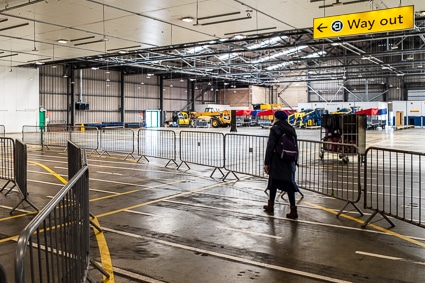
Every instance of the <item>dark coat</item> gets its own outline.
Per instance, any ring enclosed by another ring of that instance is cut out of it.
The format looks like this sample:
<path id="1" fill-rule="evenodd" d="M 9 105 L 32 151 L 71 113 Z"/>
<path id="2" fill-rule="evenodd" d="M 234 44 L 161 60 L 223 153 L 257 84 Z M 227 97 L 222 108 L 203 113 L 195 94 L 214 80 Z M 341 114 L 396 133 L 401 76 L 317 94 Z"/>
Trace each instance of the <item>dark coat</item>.
<path id="1" fill-rule="evenodd" d="M 286 121 L 282 121 L 278 120 L 278 121 L 274 123 L 270 130 L 266 151 L 265 157 L 264 164 L 269 166 L 269 176 L 274 179 L 285 181 L 292 181 L 293 175 L 294 162 L 290 162 L 283 160 L 276 154 L 275 149 L 276 145 L 279 141 L 280 137 L 283 133 L 297 137 L 295 129 Z"/>

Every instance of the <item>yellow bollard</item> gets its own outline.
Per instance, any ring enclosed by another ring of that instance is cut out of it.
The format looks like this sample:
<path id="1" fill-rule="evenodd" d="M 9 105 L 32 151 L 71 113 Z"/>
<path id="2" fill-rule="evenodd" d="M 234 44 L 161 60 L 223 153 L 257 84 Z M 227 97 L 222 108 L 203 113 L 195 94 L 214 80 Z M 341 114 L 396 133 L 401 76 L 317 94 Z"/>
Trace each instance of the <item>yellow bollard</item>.
<path id="1" fill-rule="evenodd" d="M 82 123 L 81 126 L 81 132 L 84 132 L 85 130 L 84 123 Z"/>

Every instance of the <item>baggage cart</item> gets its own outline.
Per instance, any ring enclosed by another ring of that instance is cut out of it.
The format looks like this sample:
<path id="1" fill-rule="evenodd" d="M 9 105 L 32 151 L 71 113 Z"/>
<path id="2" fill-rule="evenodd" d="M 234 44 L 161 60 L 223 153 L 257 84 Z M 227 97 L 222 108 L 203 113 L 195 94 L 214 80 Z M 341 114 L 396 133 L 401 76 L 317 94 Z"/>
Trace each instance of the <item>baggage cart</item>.
<path id="1" fill-rule="evenodd" d="M 359 154 L 364 156 L 366 144 L 366 115 L 362 114 L 323 114 L 321 119 L 322 123 L 321 127 L 320 138 L 323 143 L 319 155 L 319 157 L 323 160 L 325 152 L 337 154 L 339 158 L 347 164 L 349 161 L 348 155 L 355 155 Z"/>

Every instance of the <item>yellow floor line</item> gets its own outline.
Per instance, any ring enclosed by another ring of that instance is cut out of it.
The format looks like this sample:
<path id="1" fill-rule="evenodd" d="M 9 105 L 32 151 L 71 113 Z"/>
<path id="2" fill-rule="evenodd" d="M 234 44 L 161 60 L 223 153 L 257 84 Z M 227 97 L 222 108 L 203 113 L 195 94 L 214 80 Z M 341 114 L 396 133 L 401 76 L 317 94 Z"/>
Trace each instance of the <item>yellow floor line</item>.
<path id="1" fill-rule="evenodd" d="M 53 175 L 58 179 L 64 184 L 68 183 L 67 182 L 67 180 L 66 180 L 58 174 L 48 167 L 40 163 L 32 161 L 28 161 L 28 163 L 31 163 L 39 166 L 43 168 L 47 171 Z"/>
<path id="2" fill-rule="evenodd" d="M 99 231 L 94 227 L 93 228 L 100 252 L 101 262 L 102 267 L 109 275 L 109 279 L 105 276 L 103 276 L 103 281 L 101 282 L 107 283 L 111 283 L 115 282 L 114 279 L 113 269 L 111 257 L 110 255 L 108 245 L 107 247 L 107 242 L 104 236 L 104 233 Z M 100 227 L 100 225 L 96 217 L 91 219 L 92 222 L 99 227 Z"/>

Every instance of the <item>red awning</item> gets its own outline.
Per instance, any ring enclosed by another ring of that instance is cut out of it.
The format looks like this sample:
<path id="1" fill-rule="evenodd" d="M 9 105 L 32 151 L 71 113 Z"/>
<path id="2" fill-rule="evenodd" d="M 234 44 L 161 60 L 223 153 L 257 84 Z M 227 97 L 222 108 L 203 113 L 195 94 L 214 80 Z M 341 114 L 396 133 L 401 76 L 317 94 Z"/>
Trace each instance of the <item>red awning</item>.
<path id="1" fill-rule="evenodd" d="M 279 110 L 269 109 L 267 110 L 259 111 L 257 114 L 257 116 L 265 116 L 274 115 L 275 112 Z"/>
<path id="2" fill-rule="evenodd" d="M 249 109 L 247 110 L 236 110 L 236 116 L 250 116 L 252 111 L 253 110 L 249 110 Z"/>
<path id="3" fill-rule="evenodd" d="M 379 114 L 379 109 L 377 108 L 368 108 L 370 109 L 366 109 L 360 110 L 355 112 L 355 114 L 364 114 L 368 116 L 374 116 Z"/>

